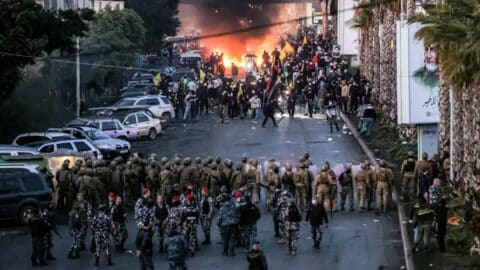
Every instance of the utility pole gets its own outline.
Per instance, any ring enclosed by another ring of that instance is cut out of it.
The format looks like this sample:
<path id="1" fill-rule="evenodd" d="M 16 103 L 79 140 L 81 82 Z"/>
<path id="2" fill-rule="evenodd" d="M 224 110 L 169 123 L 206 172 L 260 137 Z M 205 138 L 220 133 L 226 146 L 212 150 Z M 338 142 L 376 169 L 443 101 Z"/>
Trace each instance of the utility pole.
<path id="1" fill-rule="evenodd" d="M 76 116 L 79 117 L 80 117 L 81 109 L 81 101 L 80 82 L 80 41 L 79 37 L 76 37 Z"/>
<path id="2" fill-rule="evenodd" d="M 326 39 L 328 34 L 328 0 L 321 0 L 323 4 L 323 11 L 322 28 L 322 33 L 323 39 Z"/>

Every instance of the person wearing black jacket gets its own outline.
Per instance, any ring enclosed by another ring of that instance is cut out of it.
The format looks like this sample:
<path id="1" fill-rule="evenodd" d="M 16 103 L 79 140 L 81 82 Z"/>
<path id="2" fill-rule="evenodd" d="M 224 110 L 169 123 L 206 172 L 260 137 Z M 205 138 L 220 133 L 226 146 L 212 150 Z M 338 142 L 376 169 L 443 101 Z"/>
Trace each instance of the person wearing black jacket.
<path id="1" fill-rule="evenodd" d="M 159 245 L 159 251 L 160 253 L 164 251 L 164 243 L 165 233 L 164 222 L 168 216 L 168 209 L 166 203 L 165 204 L 163 195 L 159 194 L 157 196 L 156 203 L 154 207 L 154 213 L 155 223 L 157 234 Z"/>
<path id="2" fill-rule="evenodd" d="M 139 229 L 135 242 L 136 248 L 136 255 L 139 259 L 140 265 L 140 270 L 153 270 L 154 268 L 152 257 L 153 253 L 153 242 L 152 244 L 153 231 L 151 228 L 150 220 L 148 218 L 144 223 Z"/>
<path id="3" fill-rule="evenodd" d="M 312 198 L 312 204 L 309 209 L 307 213 L 305 222 L 310 221 L 312 237 L 314 241 L 314 248 L 319 250 L 320 240 L 321 242 L 323 232 L 321 227 L 325 221 L 325 228 L 328 228 L 328 215 L 322 203 L 319 204 L 317 198 Z"/>
<path id="4" fill-rule="evenodd" d="M 241 230 L 244 234 L 242 238 L 246 241 L 247 248 L 249 248 L 255 240 L 257 233 L 257 228 L 256 224 L 259 219 L 261 215 L 258 207 L 251 202 L 250 196 L 246 195 L 245 198 L 246 203 L 240 210 L 240 224 Z"/>
<path id="5" fill-rule="evenodd" d="M 48 265 L 45 256 L 46 252 L 44 242 L 45 237 L 51 229 L 51 225 L 44 220 L 40 216 L 39 209 L 33 209 L 31 220 L 29 221 L 29 225 L 31 230 L 32 244 L 32 253 L 31 258 L 32 266 L 43 265 Z"/>
<path id="6" fill-rule="evenodd" d="M 251 248 L 246 257 L 247 257 L 247 261 L 249 262 L 249 270 L 268 270 L 268 266 L 265 255 L 261 249 L 259 242 L 254 242 Z"/>
<path id="7" fill-rule="evenodd" d="M 268 119 L 271 118 L 273 122 L 274 126 L 274 127 L 278 127 L 275 120 L 274 114 L 276 105 L 275 106 L 275 101 L 272 97 L 264 106 L 264 110 L 263 111 L 264 115 L 264 119 L 262 125 L 263 129 L 264 128 L 266 124 Z"/>
<path id="8" fill-rule="evenodd" d="M 418 195 L 418 199 L 420 203 L 422 205 L 427 203 L 429 186 L 429 182 L 427 176 L 429 172 L 429 169 L 425 167 L 423 172 L 419 174 L 418 179 L 418 188 L 419 192 Z"/>

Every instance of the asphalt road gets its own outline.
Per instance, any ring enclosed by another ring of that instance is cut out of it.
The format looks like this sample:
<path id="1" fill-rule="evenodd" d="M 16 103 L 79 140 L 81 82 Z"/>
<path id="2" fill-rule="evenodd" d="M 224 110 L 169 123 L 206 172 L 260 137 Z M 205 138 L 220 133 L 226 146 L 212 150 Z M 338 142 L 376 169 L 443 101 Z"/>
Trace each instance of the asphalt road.
<path id="1" fill-rule="evenodd" d="M 271 122 L 263 129 L 260 124 L 245 120 L 233 120 L 229 125 L 221 125 L 215 116 L 202 117 L 197 123 L 174 124 L 166 130 L 165 134 L 153 141 L 142 141 L 132 143 L 134 149 L 146 154 L 154 152 L 160 157 L 165 156 L 171 157 L 175 152 L 194 157 L 219 156 L 237 161 L 243 154 L 259 160 L 261 164 L 269 158 L 274 158 L 283 164 L 288 161 L 295 162 L 299 156 L 308 151 L 313 161 L 319 165 L 325 160 L 329 160 L 331 164 L 352 163 L 357 164 L 367 158 L 347 130 L 331 134 L 325 119 L 321 116 L 310 119 L 300 115 L 294 120 L 289 120 L 287 116 L 279 121 L 279 128 L 274 128 Z M 401 269 L 403 262 L 402 244 L 396 211 L 386 215 L 377 216 L 372 212 L 356 212 L 334 213 L 329 226 L 324 235 L 320 250 L 313 250 L 309 227 L 302 222 L 298 253 L 295 257 L 287 256 L 287 246 L 278 244 L 273 236 L 273 227 L 271 214 L 265 211 L 264 204 L 261 204 L 262 215 L 258 227 L 258 236 L 267 258 L 270 269 L 368 269 Z M 0 227 L 0 243 L 2 247 L 0 254 L 0 269 L 30 269 L 30 239 L 28 228 L 3 223 Z M 188 258 L 187 265 L 190 269 L 227 269 L 232 270 L 249 269 L 242 249 L 237 248 L 236 257 L 222 257 L 220 244 L 213 244 L 202 248 L 193 258 Z M 79 260 L 67 260 L 66 256 L 69 249 L 69 239 L 65 213 L 58 213 L 59 229 L 64 238 L 54 236 L 55 246 L 53 252 L 58 259 L 42 269 L 93 269 L 93 256 L 85 250 Z M 139 267 L 137 258 L 131 253 L 113 255 L 115 266 L 108 269 L 135 269 Z M 154 254 L 155 269 L 168 269 L 164 254 Z M 136 231 L 130 217 L 129 228 L 130 235 L 126 247 L 133 250 Z M 218 231 L 212 226 L 214 240 L 218 239 Z M 102 259 L 100 268 L 107 269 L 106 261 Z M 199 229 L 199 240 L 203 242 L 203 235 Z"/>

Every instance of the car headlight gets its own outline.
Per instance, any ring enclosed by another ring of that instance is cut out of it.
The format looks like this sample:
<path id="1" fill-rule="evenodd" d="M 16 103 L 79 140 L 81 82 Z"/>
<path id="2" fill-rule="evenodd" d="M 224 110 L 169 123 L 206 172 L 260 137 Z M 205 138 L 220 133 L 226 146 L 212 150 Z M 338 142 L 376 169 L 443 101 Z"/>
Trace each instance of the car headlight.
<path id="1" fill-rule="evenodd" d="M 98 148 L 102 149 L 106 149 L 115 150 L 116 148 L 117 147 L 113 144 L 105 144 L 103 145 L 99 145 Z"/>

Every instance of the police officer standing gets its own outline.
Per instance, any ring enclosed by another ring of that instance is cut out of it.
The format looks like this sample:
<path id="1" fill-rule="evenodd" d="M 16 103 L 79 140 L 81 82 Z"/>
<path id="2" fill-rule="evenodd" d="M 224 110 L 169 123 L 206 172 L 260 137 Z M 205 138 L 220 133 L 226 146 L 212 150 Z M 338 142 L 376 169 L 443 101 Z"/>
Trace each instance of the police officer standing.
<path id="1" fill-rule="evenodd" d="M 401 166 L 402 184 L 402 191 L 403 199 L 408 201 L 414 198 L 416 194 L 415 194 L 417 184 L 416 184 L 414 172 L 416 164 L 415 157 L 415 155 L 413 151 L 409 151 L 407 154 L 407 159 L 404 160 Z"/>
<path id="2" fill-rule="evenodd" d="M 109 266 L 113 265 L 110 248 L 109 241 L 109 234 L 111 227 L 111 221 L 107 213 L 105 213 L 106 209 L 106 205 L 100 205 L 98 208 L 98 212 L 95 216 L 92 221 L 92 230 L 94 235 L 95 251 L 95 263 L 94 265 L 98 267 L 101 253 L 103 252 L 107 255 L 108 261 Z"/>
<path id="3" fill-rule="evenodd" d="M 300 212 L 296 205 L 294 200 L 290 200 L 288 203 L 288 210 L 285 225 L 286 235 L 288 247 L 289 255 L 292 256 L 296 255 L 299 236 L 300 222 L 302 219 Z"/>
<path id="4" fill-rule="evenodd" d="M 234 256 L 234 249 L 235 241 L 234 237 L 236 228 L 240 221 L 240 216 L 239 209 L 235 205 L 230 199 L 230 196 L 226 194 L 223 199 L 224 202 L 220 209 L 219 214 L 217 225 L 221 228 L 221 232 L 223 241 L 223 256 Z"/>
<path id="5" fill-rule="evenodd" d="M 154 266 L 152 257 L 153 255 L 153 242 L 152 244 L 153 231 L 149 220 L 146 220 L 143 225 L 139 229 L 136 238 L 135 242 L 136 250 L 136 255 L 139 259 L 140 265 L 140 270 L 153 270 Z"/>
<path id="6" fill-rule="evenodd" d="M 75 204 L 69 214 L 69 222 L 71 241 L 71 247 L 68 256 L 69 259 L 73 259 L 80 258 L 80 254 L 79 254 L 81 242 L 81 236 L 82 230 L 85 230 L 84 226 L 87 222 L 87 217 L 85 212 L 81 210 L 80 204 Z"/>
<path id="7" fill-rule="evenodd" d="M 323 235 L 322 226 L 325 220 L 325 228 L 328 228 L 328 215 L 323 205 L 319 202 L 317 198 L 312 198 L 312 204 L 307 213 L 305 222 L 310 221 L 311 228 L 312 238 L 314 242 L 314 248 L 319 250 L 320 243 L 322 239 L 322 233 Z"/>
<path id="8" fill-rule="evenodd" d="M 379 168 L 375 174 L 376 188 L 376 195 L 377 211 L 380 212 L 386 213 L 387 209 L 388 209 L 391 190 L 393 183 L 393 172 L 388 168 L 386 168 L 385 160 L 379 160 Z"/>
<path id="9" fill-rule="evenodd" d="M 345 167 L 345 171 L 341 174 L 339 178 L 339 182 L 341 186 L 341 190 L 340 194 L 341 200 L 340 204 L 341 208 L 341 212 L 345 210 L 345 204 L 348 196 L 350 211 L 354 211 L 353 192 L 353 184 L 352 169 L 352 165 L 348 163 Z"/>
<path id="10" fill-rule="evenodd" d="M 175 229 L 174 229 L 169 232 L 169 236 L 166 241 L 167 257 L 170 263 L 170 269 L 180 269 L 185 270 L 187 269 L 185 261 L 187 250 L 187 244 L 185 239 L 181 233 Z"/>

